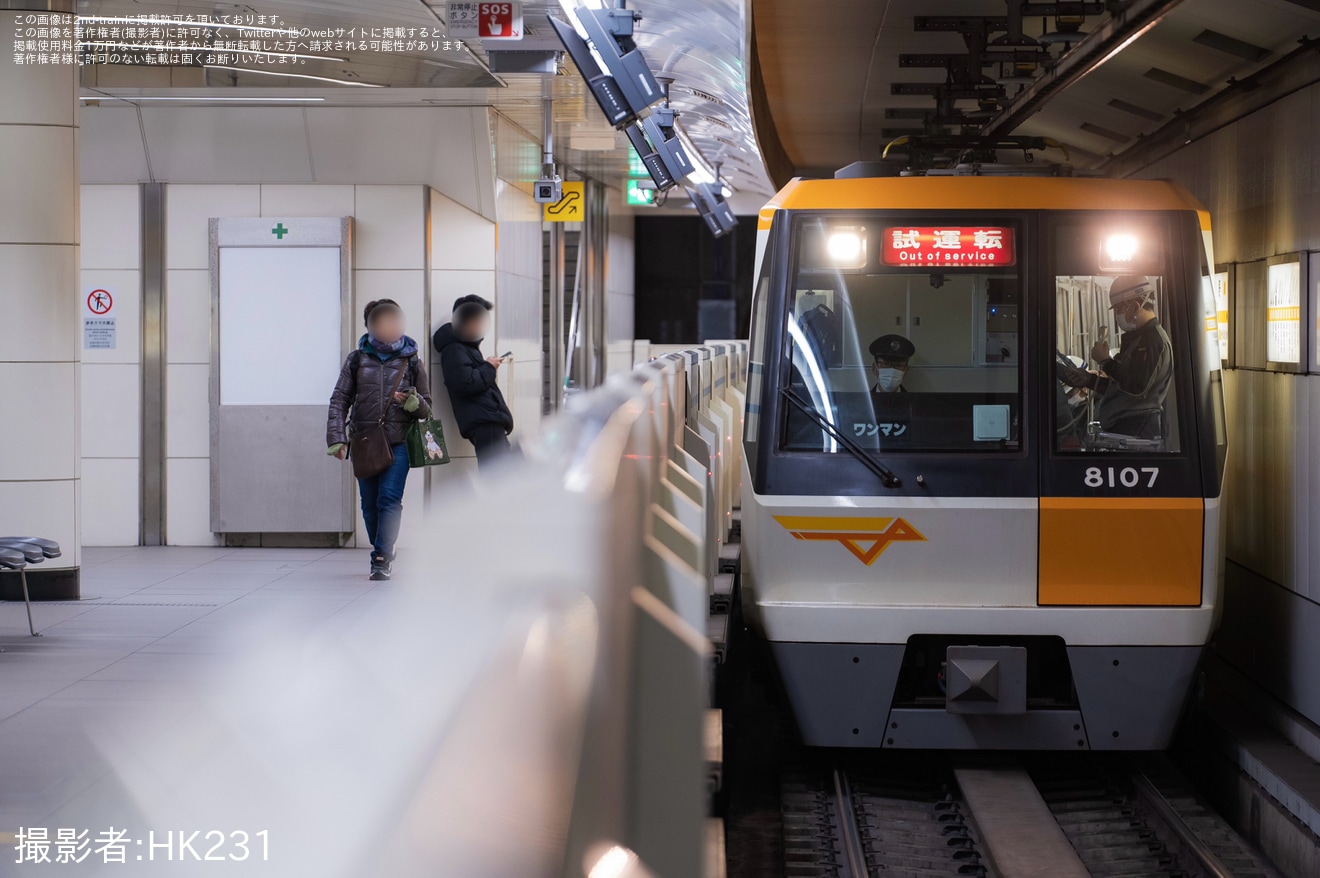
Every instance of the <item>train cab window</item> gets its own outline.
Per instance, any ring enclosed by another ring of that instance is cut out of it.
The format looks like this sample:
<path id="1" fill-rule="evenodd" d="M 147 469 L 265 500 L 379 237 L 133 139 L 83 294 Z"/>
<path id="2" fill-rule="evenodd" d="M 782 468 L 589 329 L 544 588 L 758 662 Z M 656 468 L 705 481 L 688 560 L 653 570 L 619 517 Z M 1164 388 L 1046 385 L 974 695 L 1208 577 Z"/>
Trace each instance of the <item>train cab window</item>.
<path id="1" fill-rule="evenodd" d="M 1020 285 L 1012 257 L 1013 229 L 953 223 L 900 224 L 887 219 L 863 221 L 805 220 L 797 230 L 788 308 L 786 349 L 788 377 L 782 447 L 789 450 L 838 452 L 843 441 L 870 451 L 1012 451 L 1020 448 L 1022 404 L 1018 338 L 1021 330 Z M 978 263 L 976 257 L 989 249 L 991 259 Z"/>
<path id="2" fill-rule="evenodd" d="M 1055 446 L 1058 452 L 1089 452 L 1170 453 L 1180 451 L 1174 369 L 1179 360 L 1174 354 L 1167 323 L 1170 293 L 1160 253 L 1141 256 L 1131 251 L 1163 238 L 1154 227 L 1141 234 L 1113 234 L 1108 237 L 1094 226 L 1063 229 L 1054 280 L 1056 303 L 1054 406 Z M 1064 274 L 1068 269 L 1087 268 L 1087 274 Z"/>

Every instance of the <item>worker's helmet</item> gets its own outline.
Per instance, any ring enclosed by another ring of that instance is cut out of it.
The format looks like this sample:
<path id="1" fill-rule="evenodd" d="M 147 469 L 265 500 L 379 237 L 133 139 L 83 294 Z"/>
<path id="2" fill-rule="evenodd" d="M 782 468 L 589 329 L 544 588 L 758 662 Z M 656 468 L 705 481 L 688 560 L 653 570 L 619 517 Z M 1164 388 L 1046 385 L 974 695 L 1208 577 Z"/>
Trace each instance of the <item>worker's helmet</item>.
<path id="1" fill-rule="evenodd" d="M 1138 301 L 1143 303 L 1149 299 L 1153 291 L 1149 279 L 1142 276 L 1118 276 L 1111 284 L 1108 294 L 1111 308 L 1133 301 Z"/>

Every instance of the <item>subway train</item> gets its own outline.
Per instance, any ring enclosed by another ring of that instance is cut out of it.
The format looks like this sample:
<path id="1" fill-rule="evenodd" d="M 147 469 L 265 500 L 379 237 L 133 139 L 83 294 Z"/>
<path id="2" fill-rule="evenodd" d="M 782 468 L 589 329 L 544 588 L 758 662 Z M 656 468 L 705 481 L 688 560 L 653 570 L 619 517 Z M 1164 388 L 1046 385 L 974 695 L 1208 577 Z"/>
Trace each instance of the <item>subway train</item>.
<path id="1" fill-rule="evenodd" d="M 745 619 L 768 646 L 805 745 L 830 747 L 953 749 L 1150 750 L 1167 746 L 1189 701 L 1205 646 L 1216 626 L 1223 580 L 1222 485 L 1226 451 L 1209 214 L 1173 182 L 981 173 L 974 167 L 936 173 L 792 180 L 760 211 L 744 434 L 741 599 Z"/>

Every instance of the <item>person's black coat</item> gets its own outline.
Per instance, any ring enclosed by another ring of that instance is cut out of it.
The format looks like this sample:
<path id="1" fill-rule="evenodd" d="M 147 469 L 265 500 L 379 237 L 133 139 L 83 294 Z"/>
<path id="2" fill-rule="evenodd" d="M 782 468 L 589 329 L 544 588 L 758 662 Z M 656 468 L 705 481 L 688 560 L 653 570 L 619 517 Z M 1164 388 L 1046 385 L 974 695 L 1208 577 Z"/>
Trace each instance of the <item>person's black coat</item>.
<path id="1" fill-rule="evenodd" d="M 514 428 L 512 414 L 496 382 L 496 368 L 486 361 L 480 350 L 479 343 L 460 340 L 451 323 L 446 323 L 435 332 L 433 338 L 434 346 L 440 357 L 444 381 L 460 433 L 465 438 L 470 438 L 473 430 L 482 425 L 499 425 L 508 433 Z"/>
<path id="2" fill-rule="evenodd" d="M 329 404 L 326 439 L 327 447 L 350 442 L 352 435 L 370 430 L 383 416 L 387 440 L 392 445 L 404 442 L 407 430 L 412 421 L 431 417 L 431 392 L 426 368 L 417 358 L 417 344 L 410 339 L 401 353 L 382 360 L 374 352 L 364 335 L 360 340 L 358 349 L 349 354 L 343 365 Z M 388 397 L 397 380 L 402 391 L 414 386 L 420 399 L 419 407 L 410 414 Z M 400 370 L 407 370 L 407 374 L 400 376 Z"/>

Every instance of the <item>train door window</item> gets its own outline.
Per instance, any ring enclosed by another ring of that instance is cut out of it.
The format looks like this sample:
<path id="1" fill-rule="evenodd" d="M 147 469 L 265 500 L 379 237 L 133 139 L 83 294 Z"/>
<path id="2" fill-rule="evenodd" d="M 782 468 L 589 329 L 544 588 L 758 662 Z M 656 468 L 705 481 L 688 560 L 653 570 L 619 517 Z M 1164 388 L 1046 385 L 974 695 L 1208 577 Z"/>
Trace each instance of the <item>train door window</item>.
<path id="1" fill-rule="evenodd" d="M 838 432 L 850 443 L 872 451 L 1009 451 L 1019 449 L 1022 403 L 1018 340 L 1021 331 L 1020 280 L 1015 270 L 1014 229 L 996 225 L 971 227 L 966 220 L 932 227 L 930 220 L 901 225 L 889 218 L 857 220 L 807 219 L 796 228 L 792 282 L 788 304 L 788 392 L 783 447 L 791 450 L 839 452 Z"/>
<path id="2" fill-rule="evenodd" d="M 1220 315 L 1224 308 L 1224 300 L 1218 287 L 1222 275 L 1212 273 L 1203 258 L 1202 267 L 1202 299 L 1205 339 L 1203 368 L 1206 372 L 1208 397 L 1206 408 L 1212 430 L 1218 470 L 1222 474 L 1227 452 L 1227 432 L 1222 383 L 1223 353 L 1225 349 L 1222 336 Z"/>
<path id="3" fill-rule="evenodd" d="M 760 412 L 764 402 L 762 395 L 766 340 L 765 329 L 770 283 L 771 261 L 769 255 L 763 255 L 759 274 L 754 291 L 751 312 L 751 323 L 744 432 L 744 454 L 751 469 L 755 471 L 760 425 Z"/>
<path id="4" fill-rule="evenodd" d="M 1057 228 L 1054 283 L 1056 301 L 1054 406 L 1055 448 L 1061 452 L 1093 452 L 1172 453 L 1180 450 L 1174 371 L 1181 358 L 1175 357 L 1167 325 L 1171 313 L 1164 255 L 1165 232 L 1162 224 L 1149 222 L 1132 229 L 1091 223 Z"/>

